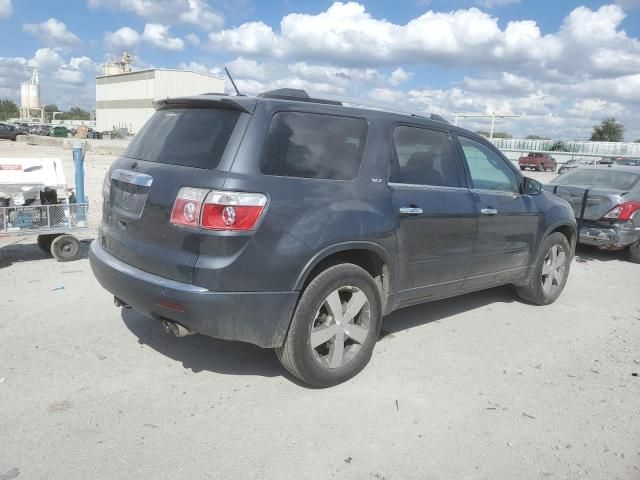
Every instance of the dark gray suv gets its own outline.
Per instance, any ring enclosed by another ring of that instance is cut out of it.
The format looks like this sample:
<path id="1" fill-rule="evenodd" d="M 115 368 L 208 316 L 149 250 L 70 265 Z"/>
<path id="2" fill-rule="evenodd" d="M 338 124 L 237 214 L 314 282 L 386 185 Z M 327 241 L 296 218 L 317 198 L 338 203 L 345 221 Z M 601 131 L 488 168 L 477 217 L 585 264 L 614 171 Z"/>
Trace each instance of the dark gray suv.
<path id="1" fill-rule="evenodd" d="M 287 90 L 264 93 L 257 97 L 208 95 L 160 101 L 156 112 L 121 157 L 114 162 L 104 181 L 103 221 L 90 251 L 91 266 L 101 285 L 114 295 L 116 304 L 163 322 L 167 330 L 177 335 L 196 333 L 274 348 L 282 364 L 295 376 L 314 386 L 329 386 L 348 380 L 367 364 L 379 334 L 382 317 L 400 308 L 504 284 L 515 284 L 519 296 L 538 306 L 556 301 L 566 283 L 576 239 L 576 222 L 568 203 L 542 190 L 540 184 L 526 177 L 492 145 L 479 136 L 438 119 L 364 109 L 348 108 L 337 102 L 309 98 L 304 92 Z"/>

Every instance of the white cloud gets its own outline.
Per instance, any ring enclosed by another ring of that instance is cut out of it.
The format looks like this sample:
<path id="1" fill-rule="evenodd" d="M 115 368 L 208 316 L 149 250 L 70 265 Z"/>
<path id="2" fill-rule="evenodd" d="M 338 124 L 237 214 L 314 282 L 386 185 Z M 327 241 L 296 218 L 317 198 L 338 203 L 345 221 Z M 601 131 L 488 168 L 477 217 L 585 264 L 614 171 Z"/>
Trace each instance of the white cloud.
<path id="1" fill-rule="evenodd" d="M 29 66 L 37 67 L 42 70 L 54 70 L 61 66 L 64 62 L 60 54 L 57 50 L 48 47 L 37 50 L 32 58 L 29 62 Z"/>
<path id="2" fill-rule="evenodd" d="M 129 50 L 137 46 L 140 40 L 140 34 L 134 29 L 125 26 L 113 32 L 107 31 L 104 36 L 104 43 L 107 51 L 114 53 L 119 53 L 123 50 Z"/>
<path id="3" fill-rule="evenodd" d="M 12 16 L 13 10 L 12 4 L 11 0 L 0 0 L 0 18 L 4 18 Z"/>
<path id="4" fill-rule="evenodd" d="M 493 66 L 498 65 L 525 65 L 530 61 L 544 62 L 558 59 L 563 50 L 560 40 L 554 36 L 543 35 L 534 21 L 510 21 L 504 30 L 499 29 L 498 19 L 476 8 L 464 9 L 445 13 L 429 11 L 403 25 L 395 24 L 383 19 L 375 19 L 362 4 L 335 2 L 327 10 L 316 15 L 291 13 L 281 19 L 279 32 L 263 22 L 248 22 L 234 28 L 211 33 L 209 39 L 211 48 L 244 55 L 266 56 L 282 59 L 308 59 L 350 65 L 380 65 L 432 63 L 446 66 L 475 65 Z"/>
<path id="5" fill-rule="evenodd" d="M 219 29 L 223 26 L 224 18 L 220 13 L 212 9 L 205 0 L 88 0 L 88 6 L 95 8 L 108 8 L 114 10 L 127 11 L 154 22 L 172 25 L 176 23 L 182 23 L 194 25 L 207 30 Z"/>
<path id="6" fill-rule="evenodd" d="M 411 78 L 413 74 L 405 71 L 402 67 L 398 67 L 398 68 L 394 70 L 391 74 L 389 78 L 391 85 L 396 86 L 400 85 L 400 84 L 405 82 Z"/>
<path id="7" fill-rule="evenodd" d="M 79 44 L 80 40 L 78 36 L 68 30 L 66 24 L 54 18 L 49 18 L 49 19 L 39 24 L 23 24 L 23 30 L 34 35 L 42 41 L 46 46 L 70 47 Z"/>
<path id="8" fill-rule="evenodd" d="M 0 57 L 0 97 L 9 98 L 19 103 L 20 82 L 30 79 L 34 67 L 40 68 L 41 100 L 43 104 L 55 103 L 61 108 L 67 108 L 77 106 L 87 109 L 95 109 L 95 83 L 94 78 L 99 66 L 94 61 L 85 56 L 67 58 L 63 57 L 64 50 L 46 47 L 37 50 L 31 59 L 20 57 Z"/>
<path id="9" fill-rule="evenodd" d="M 535 84 L 527 78 L 512 74 L 508 72 L 502 72 L 499 78 L 476 78 L 464 77 L 462 84 L 469 91 L 481 93 L 488 93 L 511 96 L 529 93 L 535 90 Z"/>
<path id="10" fill-rule="evenodd" d="M 190 33 L 184 37 L 186 41 L 188 41 L 191 45 L 196 46 L 200 44 L 201 43 L 200 39 L 197 35 L 193 33 Z"/>
<path id="11" fill-rule="evenodd" d="M 161 24 L 146 24 L 142 36 L 145 41 L 158 48 L 171 51 L 178 51 L 184 49 L 184 42 L 182 39 L 175 37 L 171 37 L 169 33 L 169 27 Z"/>

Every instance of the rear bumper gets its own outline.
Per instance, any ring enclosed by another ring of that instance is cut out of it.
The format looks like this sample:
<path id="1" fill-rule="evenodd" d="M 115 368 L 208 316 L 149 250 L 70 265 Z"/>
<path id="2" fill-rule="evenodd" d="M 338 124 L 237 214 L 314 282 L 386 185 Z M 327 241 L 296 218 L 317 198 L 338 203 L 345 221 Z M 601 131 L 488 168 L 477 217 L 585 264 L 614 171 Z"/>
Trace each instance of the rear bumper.
<path id="1" fill-rule="evenodd" d="M 98 281 L 105 289 L 143 315 L 160 320 L 165 319 L 174 321 L 195 332 L 217 338 L 247 342 L 266 348 L 280 347 L 284 341 L 298 296 L 298 292 L 213 292 L 199 286 L 175 281 L 140 270 L 121 261 L 106 252 L 95 240 L 91 245 L 89 256 L 91 267 Z"/>
<path id="2" fill-rule="evenodd" d="M 634 243 L 640 239 L 640 228 L 636 228 L 632 221 L 620 224 L 614 224 L 606 227 L 595 225 L 585 225 L 580 228 L 579 243 L 591 245 L 607 249 L 621 249 Z"/>

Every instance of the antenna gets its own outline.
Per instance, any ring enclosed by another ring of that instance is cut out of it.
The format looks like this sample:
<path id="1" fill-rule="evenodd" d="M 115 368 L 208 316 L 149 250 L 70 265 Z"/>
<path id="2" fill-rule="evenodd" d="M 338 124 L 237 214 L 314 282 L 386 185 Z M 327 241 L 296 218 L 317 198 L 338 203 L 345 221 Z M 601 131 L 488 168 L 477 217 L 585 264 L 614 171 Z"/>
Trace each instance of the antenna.
<path id="1" fill-rule="evenodd" d="M 243 96 L 239 91 L 229 71 L 225 65 L 225 71 L 231 82 L 236 92 L 237 96 Z"/>

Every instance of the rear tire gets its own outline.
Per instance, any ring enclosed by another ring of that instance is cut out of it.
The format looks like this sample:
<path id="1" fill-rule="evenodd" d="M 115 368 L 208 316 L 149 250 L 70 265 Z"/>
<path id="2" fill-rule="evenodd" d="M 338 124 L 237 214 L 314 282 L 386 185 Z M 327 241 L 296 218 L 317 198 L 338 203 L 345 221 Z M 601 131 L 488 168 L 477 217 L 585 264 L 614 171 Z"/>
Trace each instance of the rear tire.
<path id="1" fill-rule="evenodd" d="M 40 249 L 46 254 L 50 255 L 53 253 L 51 252 L 52 242 L 61 234 L 44 234 L 37 237 L 37 244 Z"/>
<path id="2" fill-rule="evenodd" d="M 51 245 L 51 253 L 59 262 L 64 262 L 76 260 L 80 256 L 81 248 L 81 243 L 74 235 L 63 234 L 54 239 Z"/>
<path id="3" fill-rule="evenodd" d="M 634 263 L 640 263 L 640 240 L 639 240 L 629 246 L 629 260 Z"/>
<path id="4" fill-rule="evenodd" d="M 540 254 L 532 271 L 527 285 L 516 287 L 516 292 L 521 299 L 536 305 L 547 305 L 552 303 L 559 297 L 563 290 L 569 274 L 572 257 L 572 252 L 568 239 L 561 233 L 555 232 L 545 239 L 541 247 Z"/>
<path id="5" fill-rule="evenodd" d="M 363 369 L 369 361 L 380 331 L 382 319 L 381 297 L 379 289 L 374 280 L 366 271 L 357 265 L 345 263 L 332 266 L 315 277 L 304 290 L 300 298 L 293 317 L 287 337 L 282 347 L 276 349 L 277 358 L 289 372 L 304 382 L 315 387 L 327 387 L 339 384 L 353 377 Z"/>

